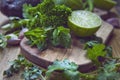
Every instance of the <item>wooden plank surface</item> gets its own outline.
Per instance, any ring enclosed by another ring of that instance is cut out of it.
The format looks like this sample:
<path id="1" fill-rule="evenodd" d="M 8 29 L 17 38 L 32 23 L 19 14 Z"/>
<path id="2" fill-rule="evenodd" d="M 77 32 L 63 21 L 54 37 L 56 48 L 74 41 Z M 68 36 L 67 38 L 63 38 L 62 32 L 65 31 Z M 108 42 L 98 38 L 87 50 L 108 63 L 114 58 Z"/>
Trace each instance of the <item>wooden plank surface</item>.
<path id="1" fill-rule="evenodd" d="M 20 74 L 17 74 L 10 78 L 3 78 L 3 74 L 2 76 L 4 69 L 5 71 L 8 67 L 9 69 L 9 61 L 11 61 L 15 59 L 20 52 L 20 48 L 18 47 L 7 47 L 6 49 L 2 50 L 0 50 L 0 80 L 23 80 L 20 78 Z M 114 29 L 113 32 L 113 36 L 112 34 L 111 38 L 109 42 L 109 45 L 111 45 L 113 49 L 113 55 L 117 57 L 120 57 L 120 48 L 119 50 L 120 46 L 120 29 Z M 5 16 L 1 15 L 1 12 L 0 15 L 0 26 L 1 24 L 1 23 L 5 21 L 7 18 Z"/>

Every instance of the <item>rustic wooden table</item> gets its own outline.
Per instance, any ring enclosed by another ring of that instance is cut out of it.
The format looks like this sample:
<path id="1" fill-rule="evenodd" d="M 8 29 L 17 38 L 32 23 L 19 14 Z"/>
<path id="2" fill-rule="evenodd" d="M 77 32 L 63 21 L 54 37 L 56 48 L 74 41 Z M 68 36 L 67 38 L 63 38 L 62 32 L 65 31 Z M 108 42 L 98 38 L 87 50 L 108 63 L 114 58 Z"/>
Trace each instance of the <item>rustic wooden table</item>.
<path id="1" fill-rule="evenodd" d="M 8 47 L 2 50 L 0 50 L 0 80 L 21 80 L 20 75 L 21 74 L 17 74 L 10 78 L 3 78 L 3 71 L 9 68 L 10 64 L 9 66 L 9 61 L 12 61 L 18 56 L 16 55 L 20 54 L 20 50 L 19 46 L 17 47 Z M 114 28 L 113 32 L 110 39 L 109 40 L 108 44 L 111 46 L 112 46 L 113 50 L 113 55 L 117 57 L 120 57 L 120 29 L 118 29 Z M 0 27 L 2 23 L 7 20 L 7 17 L 3 15 L 0 13 Z"/>

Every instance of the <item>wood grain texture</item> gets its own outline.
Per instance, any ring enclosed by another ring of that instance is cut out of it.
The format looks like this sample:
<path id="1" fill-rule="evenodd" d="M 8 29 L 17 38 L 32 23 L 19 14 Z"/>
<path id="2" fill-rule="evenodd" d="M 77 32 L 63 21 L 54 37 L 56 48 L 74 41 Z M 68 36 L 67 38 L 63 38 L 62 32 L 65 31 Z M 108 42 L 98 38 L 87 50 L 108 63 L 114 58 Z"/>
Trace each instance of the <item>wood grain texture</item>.
<path id="1" fill-rule="evenodd" d="M 113 30 L 113 33 L 110 40 L 109 41 L 109 45 L 112 47 L 113 51 L 113 56 L 116 57 L 120 57 L 120 29 L 117 29 L 117 28 Z"/>
<path id="2" fill-rule="evenodd" d="M 45 67 L 46 68 L 56 60 L 62 60 L 67 58 L 68 59 L 73 62 L 74 62 L 81 67 L 81 66 L 85 65 L 87 66 L 91 66 L 92 67 L 91 59 L 90 61 L 86 56 L 86 50 L 83 49 L 83 45 L 85 44 L 81 43 L 80 42 L 77 38 L 72 38 L 72 43 L 71 48 L 66 49 L 60 48 L 50 47 L 46 50 L 42 51 L 42 52 L 37 49 L 38 48 L 33 47 L 33 48 L 26 44 L 27 40 L 25 37 L 21 42 L 20 46 L 21 48 L 22 54 L 25 55 L 26 58 L 39 66 Z M 96 36 L 100 37 L 101 39 L 102 37 L 103 43 L 107 43 L 106 42 L 110 35 L 113 30 L 113 27 L 109 24 L 105 22 L 103 22 L 102 26 L 100 28 L 96 33 Z M 81 68 L 82 69 L 87 70 L 87 68 Z M 89 70 L 90 67 L 88 67 Z"/>

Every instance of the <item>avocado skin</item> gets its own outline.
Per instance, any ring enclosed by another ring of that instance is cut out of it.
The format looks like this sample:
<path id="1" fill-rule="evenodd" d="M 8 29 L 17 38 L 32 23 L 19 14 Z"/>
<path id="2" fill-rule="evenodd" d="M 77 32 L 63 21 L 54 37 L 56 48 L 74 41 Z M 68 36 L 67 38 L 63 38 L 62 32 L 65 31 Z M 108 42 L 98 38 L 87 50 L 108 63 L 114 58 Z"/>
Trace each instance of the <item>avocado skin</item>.
<path id="1" fill-rule="evenodd" d="M 43 1 L 44 0 L 0 0 L 0 11 L 5 15 L 9 17 L 13 16 L 23 18 L 22 13 L 22 8 L 23 4 L 27 3 L 28 4 L 32 4 L 30 5 L 35 6 Z"/>

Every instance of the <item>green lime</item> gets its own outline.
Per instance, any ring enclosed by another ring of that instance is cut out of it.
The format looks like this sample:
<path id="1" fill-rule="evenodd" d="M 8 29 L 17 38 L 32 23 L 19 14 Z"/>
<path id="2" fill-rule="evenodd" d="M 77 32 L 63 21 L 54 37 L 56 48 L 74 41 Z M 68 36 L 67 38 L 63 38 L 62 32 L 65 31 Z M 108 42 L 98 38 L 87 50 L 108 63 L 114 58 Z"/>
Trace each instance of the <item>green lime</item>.
<path id="1" fill-rule="evenodd" d="M 94 0 L 94 3 L 95 7 L 106 10 L 109 10 L 116 5 L 116 1 L 110 0 Z"/>
<path id="2" fill-rule="evenodd" d="M 71 31 L 73 31 L 74 34 L 81 37 L 91 36 L 92 35 L 98 30 L 102 23 L 102 21 L 100 17 L 94 13 L 93 13 L 89 11 L 79 10 L 75 10 L 77 11 L 73 11 L 71 15 L 70 17 L 69 15 L 68 21 L 68 25 Z"/>

